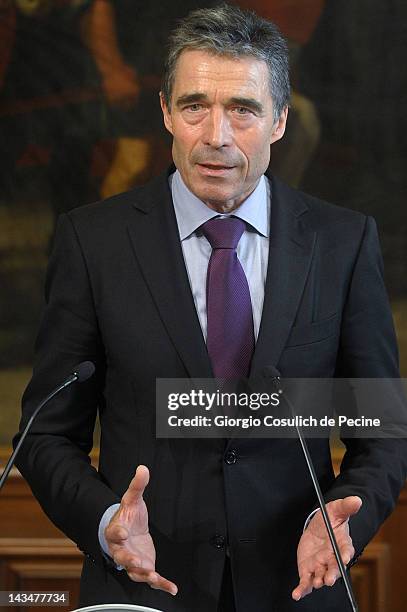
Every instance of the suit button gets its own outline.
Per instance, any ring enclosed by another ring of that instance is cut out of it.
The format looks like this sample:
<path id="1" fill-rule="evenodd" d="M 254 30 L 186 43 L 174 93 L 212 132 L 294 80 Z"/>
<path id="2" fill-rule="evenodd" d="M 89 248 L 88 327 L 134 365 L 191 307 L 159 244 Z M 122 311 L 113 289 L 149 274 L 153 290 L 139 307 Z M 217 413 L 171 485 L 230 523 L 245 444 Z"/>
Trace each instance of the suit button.
<path id="1" fill-rule="evenodd" d="M 226 540 L 226 539 L 223 535 L 217 534 L 212 538 L 211 542 L 214 547 L 218 549 L 220 549 L 224 548 Z"/>
<path id="2" fill-rule="evenodd" d="M 230 450 L 225 453 L 224 459 L 226 464 L 231 465 L 236 463 L 237 461 L 237 454 L 235 450 Z"/>

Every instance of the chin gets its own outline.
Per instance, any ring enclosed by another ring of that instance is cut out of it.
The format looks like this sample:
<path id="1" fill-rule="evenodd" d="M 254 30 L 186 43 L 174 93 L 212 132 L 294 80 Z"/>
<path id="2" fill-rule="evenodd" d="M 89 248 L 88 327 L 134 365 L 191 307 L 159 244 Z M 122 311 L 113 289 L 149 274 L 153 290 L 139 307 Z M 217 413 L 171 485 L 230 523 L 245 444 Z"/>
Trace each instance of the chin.
<path id="1" fill-rule="evenodd" d="M 224 183 L 222 185 L 220 182 L 216 184 L 214 179 L 207 181 L 200 181 L 196 183 L 197 191 L 206 197 L 210 197 L 214 199 L 218 199 L 220 201 L 229 199 L 235 197 L 236 188 L 235 184 L 233 187 Z"/>
<path id="2" fill-rule="evenodd" d="M 198 198 L 204 201 L 209 201 L 215 203 L 221 204 L 233 199 L 233 193 L 225 192 L 209 188 L 204 188 L 199 190 Z"/>

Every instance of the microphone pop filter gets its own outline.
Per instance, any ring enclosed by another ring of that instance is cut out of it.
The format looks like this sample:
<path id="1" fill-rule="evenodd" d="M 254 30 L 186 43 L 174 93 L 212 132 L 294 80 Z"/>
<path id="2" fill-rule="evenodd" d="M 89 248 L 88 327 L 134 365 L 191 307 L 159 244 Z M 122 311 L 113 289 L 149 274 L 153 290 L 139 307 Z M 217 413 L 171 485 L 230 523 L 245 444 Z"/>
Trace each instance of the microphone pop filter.
<path id="1" fill-rule="evenodd" d="M 75 370 L 74 370 L 73 374 L 77 376 L 77 382 L 83 382 L 87 380 L 94 374 L 95 370 L 95 366 L 93 362 L 89 361 L 84 361 L 76 366 Z"/>

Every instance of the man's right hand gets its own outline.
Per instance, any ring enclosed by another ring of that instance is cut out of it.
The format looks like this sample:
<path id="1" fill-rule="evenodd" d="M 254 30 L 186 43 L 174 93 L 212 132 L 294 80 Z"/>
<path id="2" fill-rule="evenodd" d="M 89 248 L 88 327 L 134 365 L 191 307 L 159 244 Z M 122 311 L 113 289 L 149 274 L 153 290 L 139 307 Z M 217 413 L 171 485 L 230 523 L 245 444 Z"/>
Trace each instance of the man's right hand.
<path id="1" fill-rule="evenodd" d="M 156 556 L 154 544 L 148 529 L 148 514 L 146 505 L 143 498 L 143 493 L 149 481 L 149 471 L 146 466 L 140 465 L 127 490 L 123 497 L 119 508 L 105 530 L 105 536 L 109 549 L 109 553 L 117 565 L 123 566 L 131 580 L 138 582 L 146 582 L 151 588 L 163 590 L 175 596 L 178 590 L 177 585 L 158 574 L 155 570 L 155 564 Z"/>

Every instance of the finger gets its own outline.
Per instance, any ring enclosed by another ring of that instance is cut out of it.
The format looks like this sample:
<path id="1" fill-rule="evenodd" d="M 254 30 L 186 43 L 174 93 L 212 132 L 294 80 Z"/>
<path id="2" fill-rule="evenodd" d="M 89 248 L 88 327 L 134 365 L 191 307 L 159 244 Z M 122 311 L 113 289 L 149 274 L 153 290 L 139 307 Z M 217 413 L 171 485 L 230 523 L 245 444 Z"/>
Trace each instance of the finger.
<path id="1" fill-rule="evenodd" d="M 328 561 L 328 568 L 323 582 L 329 586 L 332 586 L 335 582 L 341 575 L 341 573 L 335 555 Z M 352 543 L 345 545 L 340 548 L 340 555 L 343 563 L 346 568 L 350 561 L 353 557 L 355 553 Z"/>
<path id="2" fill-rule="evenodd" d="M 348 497 L 341 499 L 336 500 L 327 504 L 327 506 L 329 509 L 329 514 L 332 522 L 338 524 L 342 523 L 349 519 L 349 517 L 357 513 L 362 505 L 362 501 L 360 497 L 356 496 L 348 496 Z"/>
<path id="3" fill-rule="evenodd" d="M 127 572 L 131 572 L 136 571 L 146 575 L 154 569 L 154 565 L 150 563 L 143 562 L 142 558 L 132 554 L 129 554 L 128 551 L 122 549 L 118 549 L 113 553 L 112 557 L 116 565 L 124 568 Z"/>
<path id="4" fill-rule="evenodd" d="M 340 553 L 342 561 L 345 566 L 346 567 L 354 556 L 355 554 L 355 550 L 353 546 L 351 538 L 349 536 L 349 541 L 341 546 L 340 549 Z"/>
<path id="5" fill-rule="evenodd" d="M 178 587 L 172 582 L 163 577 L 155 571 L 144 572 L 140 570 L 136 570 L 134 571 L 128 572 L 130 579 L 136 582 L 144 582 L 148 584 L 152 588 L 158 590 L 162 590 L 171 594 L 176 595 L 178 591 Z"/>
<path id="6" fill-rule="evenodd" d="M 162 590 L 171 594 L 176 595 L 178 591 L 178 588 L 176 584 L 163 577 L 159 574 L 155 572 L 150 578 L 149 584 L 152 588 Z"/>
<path id="7" fill-rule="evenodd" d="M 112 556 L 116 564 L 120 565 L 126 569 L 126 571 L 138 571 L 143 574 L 146 574 L 155 570 L 154 560 L 138 552 L 132 551 L 125 547 L 115 546 L 117 547 L 113 547 L 113 552 Z"/>
<path id="8" fill-rule="evenodd" d="M 297 601 L 312 591 L 312 584 L 313 574 L 307 573 L 300 576 L 300 581 L 296 588 L 292 591 L 292 598 Z"/>
<path id="9" fill-rule="evenodd" d="M 324 584 L 327 586 L 333 586 L 338 578 L 339 578 L 340 574 L 339 568 L 335 559 L 334 561 L 329 562 L 327 570 L 324 577 Z"/>
<path id="10" fill-rule="evenodd" d="M 362 499 L 358 496 L 349 496 L 343 499 L 342 510 L 346 516 L 352 516 L 358 512 L 362 505 Z"/>
<path id="11" fill-rule="evenodd" d="M 327 566 L 324 564 L 320 564 L 315 570 L 314 572 L 314 576 L 312 582 L 312 584 L 313 588 L 317 589 L 321 588 L 324 584 L 324 578 L 327 570 Z"/>
<path id="12" fill-rule="evenodd" d="M 143 465 L 138 465 L 135 475 L 130 483 L 128 488 L 122 498 L 122 505 L 132 505 L 138 502 L 142 497 L 145 489 L 148 484 L 149 480 L 149 471 L 147 467 Z"/>
<path id="13" fill-rule="evenodd" d="M 327 570 L 324 577 L 324 584 L 327 586 L 332 586 L 341 575 L 341 573 L 337 561 L 336 556 L 332 556 L 329 560 Z M 354 553 L 354 548 L 350 545 L 340 548 L 340 555 L 343 563 L 346 567 L 352 557 Z"/>

